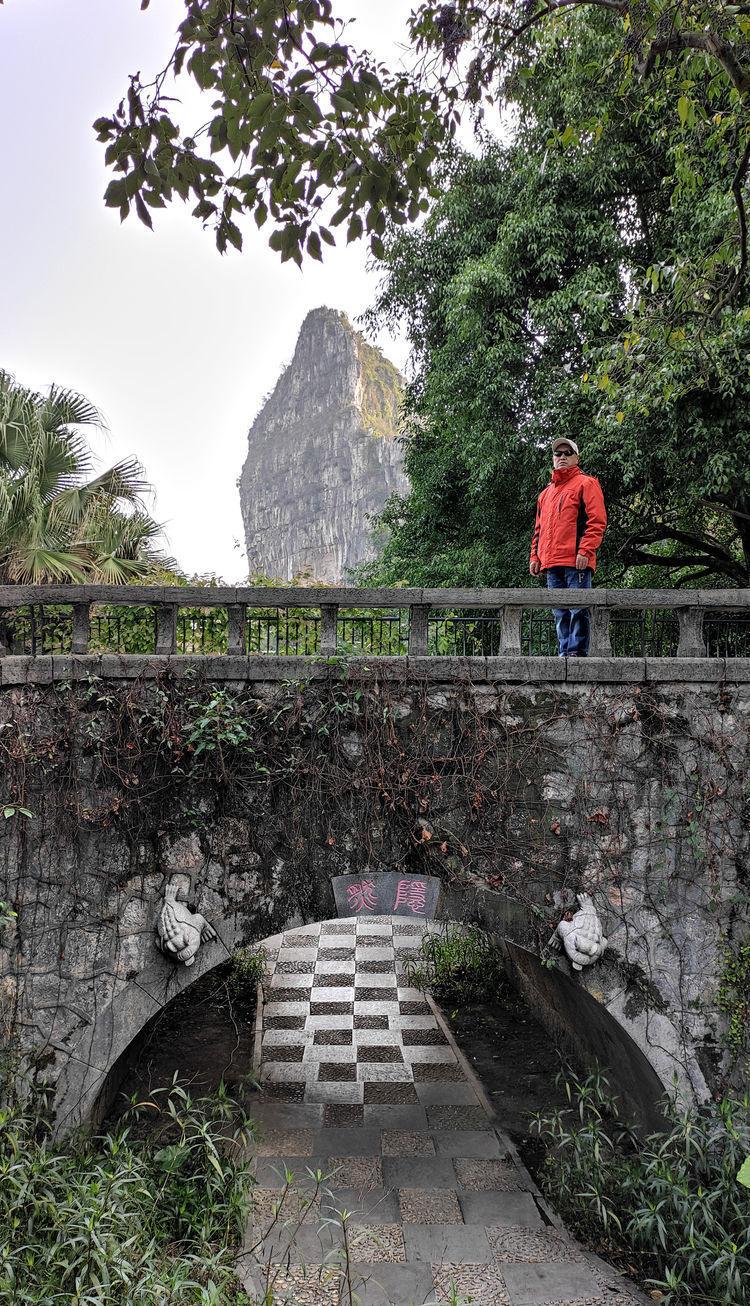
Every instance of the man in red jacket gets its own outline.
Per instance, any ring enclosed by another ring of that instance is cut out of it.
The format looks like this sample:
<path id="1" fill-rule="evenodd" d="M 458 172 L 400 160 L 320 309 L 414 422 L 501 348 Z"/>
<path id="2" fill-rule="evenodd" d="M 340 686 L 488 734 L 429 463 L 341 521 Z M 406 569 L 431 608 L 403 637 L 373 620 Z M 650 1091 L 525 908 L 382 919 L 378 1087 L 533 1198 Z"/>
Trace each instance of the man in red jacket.
<path id="1" fill-rule="evenodd" d="M 551 481 L 538 497 L 529 568 L 533 576 L 546 571 L 547 587 L 554 589 L 586 589 L 591 587 L 593 573 L 596 567 L 596 551 L 604 536 L 607 520 L 602 490 L 597 479 L 582 472 L 579 467 L 579 451 L 576 443 L 566 438 L 557 438 L 552 445 L 553 468 Z M 554 609 L 560 656 L 587 656 L 590 639 L 590 613 L 588 609 Z"/>

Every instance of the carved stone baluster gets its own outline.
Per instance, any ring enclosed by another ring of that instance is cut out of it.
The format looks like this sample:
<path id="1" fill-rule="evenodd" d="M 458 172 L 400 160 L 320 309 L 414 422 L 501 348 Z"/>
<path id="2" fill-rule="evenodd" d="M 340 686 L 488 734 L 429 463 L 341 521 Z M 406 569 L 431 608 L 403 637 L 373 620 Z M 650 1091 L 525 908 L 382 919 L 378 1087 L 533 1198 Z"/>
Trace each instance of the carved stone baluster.
<path id="1" fill-rule="evenodd" d="M 156 608 L 156 646 L 155 651 L 157 655 L 172 655 L 176 653 L 177 639 L 177 619 L 178 609 L 177 604 L 169 603 L 161 603 Z"/>
<path id="2" fill-rule="evenodd" d="M 90 628 L 90 603 L 85 601 L 72 604 L 72 653 L 86 655 L 89 650 Z"/>
<path id="3" fill-rule="evenodd" d="M 677 613 L 679 621 L 679 640 L 677 652 L 677 657 L 687 657 L 702 658 L 706 656 L 706 649 L 703 631 L 704 610 L 698 607 L 682 607 L 677 609 Z"/>
<path id="4" fill-rule="evenodd" d="M 521 626 L 523 607 L 505 606 L 501 609 L 500 622 L 500 642 L 499 655 L 521 657 Z"/>
<path id="5" fill-rule="evenodd" d="M 591 635 L 589 652 L 590 656 L 601 657 L 612 657 L 613 653 L 610 636 L 610 609 L 606 607 L 594 607 L 591 611 Z"/>
<path id="6" fill-rule="evenodd" d="M 423 656 L 427 654 L 428 648 L 428 622 L 430 609 L 428 605 L 410 605 L 409 614 L 408 656 Z"/>
<path id="7" fill-rule="evenodd" d="M 335 656 L 337 648 L 337 642 L 338 604 L 321 604 L 321 620 L 320 653 L 324 656 Z"/>
<path id="8" fill-rule="evenodd" d="M 227 653 L 231 656 L 241 656 L 245 654 L 245 634 L 247 606 L 243 604 L 227 604 L 228 630 Z"/>

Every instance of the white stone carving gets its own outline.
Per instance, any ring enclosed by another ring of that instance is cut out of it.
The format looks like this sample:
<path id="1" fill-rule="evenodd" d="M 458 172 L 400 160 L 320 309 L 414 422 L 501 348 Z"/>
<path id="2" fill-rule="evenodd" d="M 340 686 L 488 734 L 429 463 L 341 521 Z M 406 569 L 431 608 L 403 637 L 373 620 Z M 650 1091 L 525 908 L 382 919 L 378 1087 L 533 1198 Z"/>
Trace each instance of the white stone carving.
<path id="1" fill-rule="evenodd" d="M 178 901 L 177 896 L 179 890 L 177 884 L 167 884 L 160 910 L 155 922 L 156 945 L 162 953 L 173 958 L 188 967 L 193 965 L 198 950 L 202 944 L 216 939 L 217 935 L 213 928 L 201 914 L 192 912 L 185 902 Z"/>
<path id="2" fill-rule="evenodd" d="M 580 908 L 576 911 L 567 911 L 554 932 L 549 942 L 549 946 L 557 950 L 563 948 L 576 971 L 599 960 L 607 947 L 607 940 L 604 936 L 601 922 L 590 895 L 581 893 L 576 896 Z"/>

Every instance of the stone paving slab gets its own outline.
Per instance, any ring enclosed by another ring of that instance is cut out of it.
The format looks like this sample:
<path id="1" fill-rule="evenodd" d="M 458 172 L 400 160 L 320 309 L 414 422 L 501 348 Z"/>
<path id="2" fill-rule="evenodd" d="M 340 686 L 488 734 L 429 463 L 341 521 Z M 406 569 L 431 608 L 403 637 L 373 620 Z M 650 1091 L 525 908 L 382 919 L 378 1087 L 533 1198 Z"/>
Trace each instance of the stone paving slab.
<path id="1" fill-rule="evenodd" d="M 573 1263 L 555 1263 L 529 1265 L 507 1264 L 503 1266 L 502 1274 L 513 1306 L 538 1306 L 567 1299 L 595 1299 L 601 1296 L 601 1289 L 597 1278 L 586 1266 Z"/>
<path id="2" fill-rule="evenodd" d="M 472 1072 L 425 996 L 402 977 L 399 960 L 403 947 L 418 949 L 426 926 L 417 920 L 368 917 L 297 928 L 280 937 L 263 1016 L 259 1103 L 254 1109 L 255 1209 L 238 1263 L 239 1278 L 257 1296 L 272 1282 L 276 1301 L 302 1306 L 351 1306 L 347 1276 L 360 1306 L 438 1306 L 457 1298 L 474 1306 L 613 1306 L 634 1300 L 613 1269 L 605 1279 L 576 1242 L 551 1223 L 531 1178 L 517 1160 L 509 1139 L 499 1130 Z M 291 1189 L 286 1188 L 288 1171 L 296 1175 Z"/>
<path id="3" fill-rule="evenodd" d="M 438 1104 L 443 1105 L 474 1105 L 476 1101 L 476 1096 L 472 1087 L 465 1082 L 452 1083 L 453 1082 L 430 1082 L 420 1083 L 415 1086 L 419 1101 L 426 1107 Z"/>
<path id="4" fill-rule="evenodd" d="M 354 1274 L 352 1286 L 358 1306 L 389 1306 L 393 1303 L 423 1303 L 434 1300 L 432 1278 L 430 1267 L 425 1265 L 377 1264 L 355 1263 L 353 1267 Z M 349 1306 L 349 1297 L 342 1297 L 341 1306 Z"/>
<path id="5" fill-rule="evenodd" d="M 426 1113 L 423 1107 L 417 1105 L 385 1104 L 364 1105 L 364 1124 L 378 1128 L 383 1131 L 398 1130 L 410 1130 L 427 1131 L 427 1120 Z"/>
<path id="6" fill-rule="evenodd" d="M 356 1226 L 363 1225 L 380 1225 L 386 1223 L 394 1223 L 400 1225 L 400 1216 L 398 1194 L 394 1191 L 383 1188 L 369 1190 L 365 1193 L 341 1187 L 332 1187 L 324 1197 L 321 1208 L 324 1215 L 331 1217 L 344 1211 L 348 1212 L 348 1222 Z"/>
<path id="7" fill-rule="evenodd" d="M 469 1225 L 480 1225 L 484 1227 L 495 1225 L 522 1225 L 527 1227 L 544 1226 L 544 1219 L 531 1194 L 522 1192 L 506 1191 L 460 1192 L 459 1200 L 465 1223 Z"/>
<path id="8" fill-rule="evenodd" d="M 476 1226 L 470 1227 L 460 1224 L 436 1224 L 427 1226 L 419 1225 L 405 1225 L 404 1235 L 407 1260 L 427 1261 L 434 1266 L 445 1263 L 459 1263 L 484 1264 L 492 1261 L 492 1251 L 484 1229 Z"/>
<path id="9" fill-rule="evenodd" d="M 451 1158 L 445 1157 L 410 1157 L 384 1157 L 383 1162 L 383 1169 L 386 1186 L 397 1188 L 413 1188 L 426 1189 L 443 1188 L 456 1189 L 456 1177 Z"/>
<path id="10" fill-rule="evenodd" d="M 454 1157 L 469 1158 L 497 1158 L 502 1155 L 500 1144 L 495 1136 L 486 1132 L 477 1130 L 458 1130 L 454 1131 L 436 1131 L 432 1134 L 438 1154 Z"/>

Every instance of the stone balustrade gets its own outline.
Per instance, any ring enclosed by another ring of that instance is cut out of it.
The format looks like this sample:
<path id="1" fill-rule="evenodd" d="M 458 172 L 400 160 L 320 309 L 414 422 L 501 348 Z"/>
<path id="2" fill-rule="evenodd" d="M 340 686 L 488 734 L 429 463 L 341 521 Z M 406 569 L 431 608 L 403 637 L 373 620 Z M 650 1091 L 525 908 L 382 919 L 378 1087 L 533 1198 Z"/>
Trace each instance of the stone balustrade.
<path id="1" fill-rule="evenodd" d="M 414 658 L 428 654 L 428 622 L 441 614 L 479 611 L 500 623 L 496 656 L 522 657 L 521 630 L 524 611 L 581 606 L 581 591 L 549 591 L 541 587 L 505 589 L 423 588 L 370 589 L 350 588 L 193 587 L 0 585 L 0 657 L 12 652 L 6 632 L 12 625 L 14 611 L 43 607 L 46 612 L 58 606 L 72 611 L 71 653 L 81 655 L 91 652 L 91 616 L 94 606 L 152 609 L 155 617 L 155 655 L 170 656 L 177 652 L 177 622 L 180 609 L 225 610 L 227 618 L 226 653 L 232 657 L 245 654 L 247 623 L 252 612 L 312 610 L 320 614 L 317 656 L 337 655 L 339 620 L 345 612 L 409 611 L 407 653 Z M 585 604 L 592 614 L 591 657 L 613 657 L 609 623 L 614 613 L 655 612 L 673 614 L 678 623 L 677 658 L 702 658 L 708 656 L 703 631 L 706 616 L 748 621 L 750 617 L 750 590 L 660 590 L 599 588 L 586 593 Z"/>

